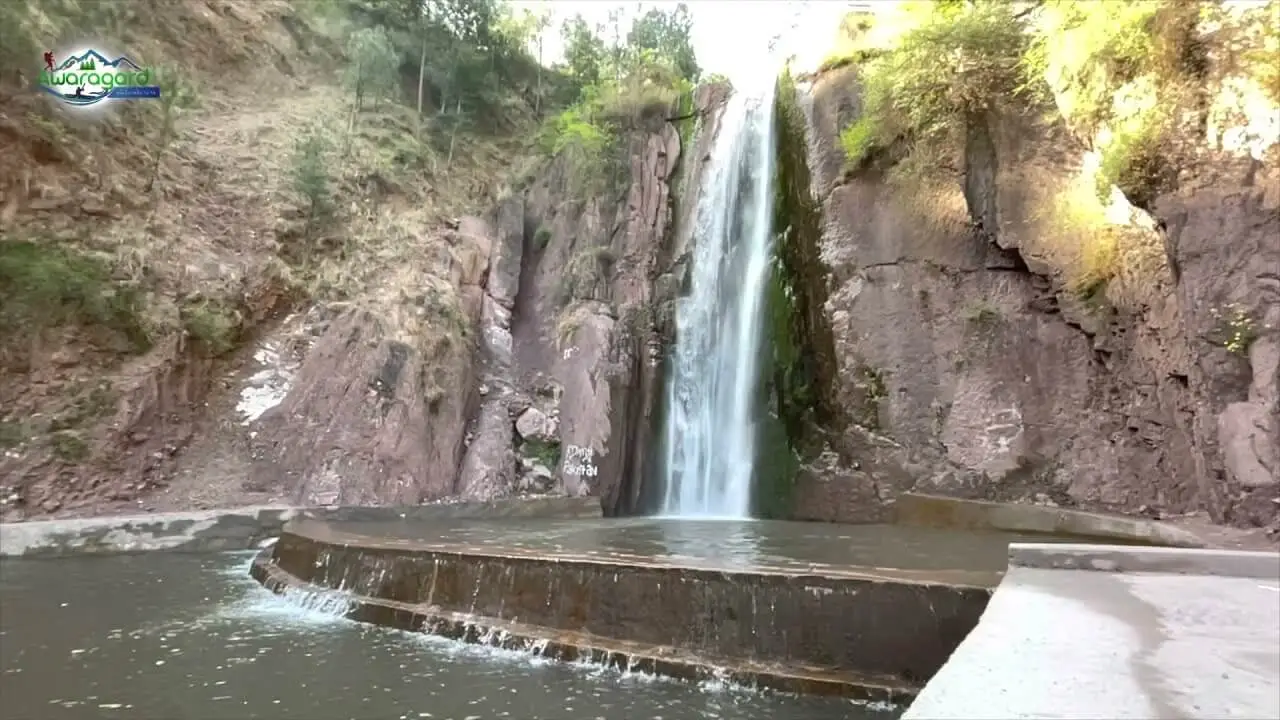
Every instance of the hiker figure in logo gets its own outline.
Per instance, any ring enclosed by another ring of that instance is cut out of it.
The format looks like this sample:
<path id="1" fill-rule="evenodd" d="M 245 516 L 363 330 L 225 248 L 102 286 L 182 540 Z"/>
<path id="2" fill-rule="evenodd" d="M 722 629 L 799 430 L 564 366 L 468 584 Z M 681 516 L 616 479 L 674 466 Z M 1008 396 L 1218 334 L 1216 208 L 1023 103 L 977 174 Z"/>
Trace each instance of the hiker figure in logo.
<path id="1" fill-rule="evenodd" d="M 46 69 L 50 72 L 54 71 L 54 55 L 51 51 L 47 51 L 43 53 L 43 57 L 46 67 Z"/>

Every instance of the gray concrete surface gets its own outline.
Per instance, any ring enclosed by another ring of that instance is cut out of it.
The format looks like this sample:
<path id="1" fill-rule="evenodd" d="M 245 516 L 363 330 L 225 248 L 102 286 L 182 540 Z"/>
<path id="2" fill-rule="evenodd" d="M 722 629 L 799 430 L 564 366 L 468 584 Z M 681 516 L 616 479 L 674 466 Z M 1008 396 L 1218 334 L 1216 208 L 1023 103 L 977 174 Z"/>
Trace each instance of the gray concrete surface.
<path id="1" fill-rule="evenodd" d="M 1264 579 L 1273 580 L 1280 578 L 1280 553 L 1209 549 L 1192 549 L 1044 543 L 1012 543 L 1009 549 L 1009 566 L 1043 569 L 1072 570 L 1091 570 L 1107 572 L 1176 574 Z"/>
<path id="2" fill-rule="evenodd" d="M 1148 519 L 1038 505 L 970 500 L 916 493 L 904 493 L 897 498 L 894 507 L 894 519 L 896 523 L 954 529 L 989 530 L 1074 536 L 1102 541 L 1141 543 L 1147 545 L 1193 548 L 1207 547 L 1205 540 L 1186 530 L 1166 523 Z"/>
<path id="3" fill-rule="evenodd" d="M 1203 551 L 1181 551 L 1194 556 L 1179 560 L 1180 574 L 1119 571 L 1124 568 L 1172 567 L 1168 549 L 1075 545 L 1076 558 L 1091 556 L 1116 564 L 1095 569 L 1049 569 L 1025 564 L 1052 566 L 1054 553 L 1040 545 L 1012 545 L 1011 556 L 1015 559 L 979 623 L 903 715 L 904 720 L 1018 718 L 1243 718 L 1280 718 L 1280 555 L 1259 552 L 1252 558 L 1231 557 L 1225 570 Z M 1198 566 L 1215 574 L 1192 574 Z"/>
<path id="4" fill-rule="evenodd" d="M 303 515 L 328 520 L 367 522 L 517 518 L 577 519 L 602 517 L 598 498 L 522 498 L 485 502 L 458 502 L 399 507 L 364 507 L 304 508 L 280 506 L 262 506 L 220 510 L 12 523 L 0 523 L 0 557 L 56 557 L 73 555 L 154 551 L 207 552 L 250 549 L 279 534 L 289 519 Z"/>

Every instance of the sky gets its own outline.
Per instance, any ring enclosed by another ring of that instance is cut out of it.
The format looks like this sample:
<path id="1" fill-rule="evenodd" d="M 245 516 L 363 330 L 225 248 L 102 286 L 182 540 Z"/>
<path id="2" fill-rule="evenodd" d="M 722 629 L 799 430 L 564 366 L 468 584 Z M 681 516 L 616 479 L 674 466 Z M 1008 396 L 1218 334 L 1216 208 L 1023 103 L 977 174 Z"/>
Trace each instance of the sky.
<path id="1" fill-rule="evenodd" d="M 692 38 L 697 59 L 704 72 L 722 74 L 732 79 L 747 73 L 767 72 L 771 78 L 777 69 L 762 66 L 779 60 L 768 56 L 768 45 L 772 36 L 782 34 L 781 55 L 796 54 L 800 66 L 816 66 L 822 54 L 829 50 L 838 28 L 839 19 L 852 7 L 866 4 L 836 0 L 799 1 L 765 0 L 686 0 L 693 23 Z M 621 8 L 630 18 L 654 6 L 668 10 L 679 4 L 673 1 L 643 2 L 606 2 L 598 0 L 513 0 L 512 5 L 537 11 L 545 7 L 551 11 L 552 22 L 544 40 L 543 52 L 546 62 L 553 62 L 561 56 L 562 48 L 559 26 L 578 12 L 591 24 L 604 23 L 612 10 Z M 629 21 L 624 20 L 624 28 L 629 26 Z"/>

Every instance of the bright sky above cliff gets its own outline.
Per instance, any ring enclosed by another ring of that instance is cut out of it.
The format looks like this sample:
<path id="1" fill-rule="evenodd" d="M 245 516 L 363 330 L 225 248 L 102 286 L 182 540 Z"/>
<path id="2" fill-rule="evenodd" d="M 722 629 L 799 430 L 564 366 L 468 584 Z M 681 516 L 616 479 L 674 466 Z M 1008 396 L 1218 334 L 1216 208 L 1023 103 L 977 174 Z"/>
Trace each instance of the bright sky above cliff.
<path id="1" fill-rule="evenodd" d="M 760 63 L 767 61 L 767 49 L 770 38 L 781 33 L 783 53 L 797 55 L 801 66 L 816 65 L 821 57 L 809 59 L 808 55 L 820 55 L 830 49 L 841 16 L 852 7 L 867 3 L 833 0 L 805 2 L 770 0 L 685 0 L 693 21 L 692 39 L 699 63 L 705 71 L 733 77 L 760 70 Z M 679 3 L 667 0 L 656 2 L 603 2 L 599 0 L 552 0 L 548 2 L 533 0 L 515 0 L 512 4 L 518 8 L 538 9 L 545 7 L 551 10 L 552 22 L 544 41 L 544 56 L 547 62 L 558 60 L 563 50 L 559 30 L 563 22 L 580 13 L 590 24 L 605 23 L 611 10 L 622 9 L 629 19 L 652 7 L 670 9 Z M 624 20 L 624 28 L 629 26 L 629 20 Z"/>

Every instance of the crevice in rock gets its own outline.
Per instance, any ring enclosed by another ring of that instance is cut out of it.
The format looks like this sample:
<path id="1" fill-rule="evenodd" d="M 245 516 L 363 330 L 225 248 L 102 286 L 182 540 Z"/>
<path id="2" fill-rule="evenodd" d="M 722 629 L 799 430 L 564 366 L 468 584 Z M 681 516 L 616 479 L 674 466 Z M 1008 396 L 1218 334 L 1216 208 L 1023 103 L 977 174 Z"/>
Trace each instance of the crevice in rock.
<path id="1" fill-rule="evenodd" d="M 991 240 L 996 240 L 995 234 L 999 225 L 996 180 L 999 168 L 997 152 L 990 130 L 990 118 L 985 115 L 971 115 L 967 119 L 964 152 L 963 190 L 968 211 L 977 233 Z"/>

